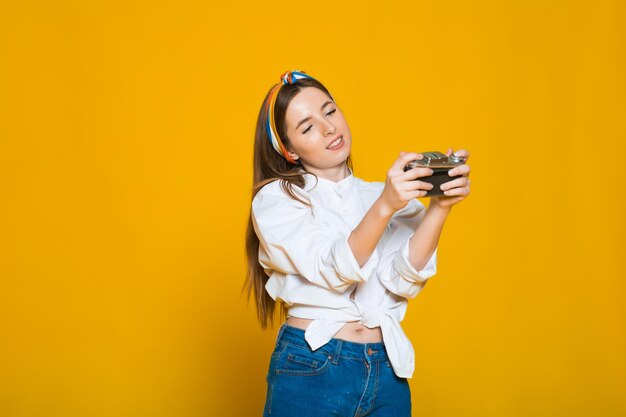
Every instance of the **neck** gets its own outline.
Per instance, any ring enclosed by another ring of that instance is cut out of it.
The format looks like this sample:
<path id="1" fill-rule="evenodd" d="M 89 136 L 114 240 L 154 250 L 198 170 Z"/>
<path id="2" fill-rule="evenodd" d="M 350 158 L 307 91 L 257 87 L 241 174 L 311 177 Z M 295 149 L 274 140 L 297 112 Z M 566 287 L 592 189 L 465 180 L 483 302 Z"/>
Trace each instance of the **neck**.
<path id="1" fill-rule="evenodd" d="M 313 167 L 305 166 L 306 171 L 314 174 L 321 178 L 323 178 L 334 182 L 338 182 L 350 175 L 350 171 L 346 163 L 344 163 L 335 167 L 326 168 L 322 169 Z"/>

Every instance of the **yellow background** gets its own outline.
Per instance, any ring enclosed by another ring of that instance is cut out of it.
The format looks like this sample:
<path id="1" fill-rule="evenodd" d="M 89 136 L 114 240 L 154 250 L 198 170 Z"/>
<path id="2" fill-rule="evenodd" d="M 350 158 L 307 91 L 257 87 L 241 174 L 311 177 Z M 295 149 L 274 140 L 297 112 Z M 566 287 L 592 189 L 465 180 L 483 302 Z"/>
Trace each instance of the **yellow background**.
<path id="1" fill-rule="evenodd" d="M 260 416 L 265 397 L 265 376 L 278 325 L 263 333 L 256 322 L 254 308 L 240 294 L 245 275 L 244 232 L 249 211 L 253 133 L 262 98 L 284 70 L 301 69 L 322 81 L 342 106 L 352 131 L 355 175 L 379 182 L 400 152 L 466 148 L 471 152 L 472 194 L 452 210 L 440 240 L 438 274 L 410 305 L 403 325 L 418 354 L 416 373 L 410 381 L 415 416 L 626 416 L 625 198 L 626 116 L 626 7 L 624 1 L 500 1 L 466 2 L 264 2 L 156 1 L 4 2 L 0 7 L 1 91 L 0 141 L 0 413 L 3 417 Z"/>

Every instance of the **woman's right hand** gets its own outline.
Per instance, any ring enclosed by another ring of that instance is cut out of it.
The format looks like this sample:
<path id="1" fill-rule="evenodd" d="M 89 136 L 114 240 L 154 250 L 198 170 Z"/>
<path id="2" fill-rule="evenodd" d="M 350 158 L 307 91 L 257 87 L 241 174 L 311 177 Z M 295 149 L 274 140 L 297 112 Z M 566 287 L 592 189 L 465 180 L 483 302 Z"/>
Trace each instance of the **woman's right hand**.
<path id="1" fill-rule="evenodd" d="M 418 180 L 416 179 L 432 175 L 433 171 L 431 168 L 421 167 L 416 167 L 405 172 L 403 169 L 409 161 L 423 158 L 422 154 L 414 153 L 401 152 L 399 157 L 388 171 L 384 189 L 380 197 L 381 203 L 391 211 L 394 212 L 406 206 L 410 200 L 425 196 L 428 190 L 433 188 L 432 184 Z"/>

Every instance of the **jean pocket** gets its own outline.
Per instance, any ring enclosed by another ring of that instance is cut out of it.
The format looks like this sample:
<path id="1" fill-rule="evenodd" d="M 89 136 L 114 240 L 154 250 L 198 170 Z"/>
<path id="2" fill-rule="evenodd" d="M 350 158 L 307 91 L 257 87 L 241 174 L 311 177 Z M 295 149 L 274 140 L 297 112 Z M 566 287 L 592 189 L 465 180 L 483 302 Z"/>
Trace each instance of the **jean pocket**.
<path id="1" fill-rule="evenodd" d="M 271 359 L 275 359 L 280 355 L 282 351 L 284 346 L 284 342 L 277 342 L 273 351 L 271 355 Z"/>
<path id="2" fill-rule="evenodd" d="M 283 375 L 306 376 L 312 376 L 324 373 L 331 366 L 331 358 L 329 354 L 321 350 L 313 351 L 308 348 L 287 343 L 286 342 L 281 353 L 278 357 L 278 361 L 275 370 L 276 374 Z"/>

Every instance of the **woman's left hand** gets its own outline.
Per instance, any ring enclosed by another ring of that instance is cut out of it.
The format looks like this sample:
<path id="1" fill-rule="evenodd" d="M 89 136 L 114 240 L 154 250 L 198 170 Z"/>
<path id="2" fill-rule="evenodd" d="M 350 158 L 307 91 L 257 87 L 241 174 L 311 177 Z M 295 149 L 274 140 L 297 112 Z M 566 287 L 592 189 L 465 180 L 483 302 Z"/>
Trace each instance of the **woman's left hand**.
<path id="1" fill-rule="evenodd" d="M 470 181 L 469 177 L 470 171 L 470 167 L 467 163 L 467 159 L 469 159 L 469 152 L 463 149 L 454 152 L 456 156 L 466 156 L 464 164 L 457 166 L 448 171 L 450 176 L 462 175 L 462 176 L 453 180 L 446 182 L 441 186 L 444 191 L 444 195 L 433 197 L 430 198 L 429 208 L 432 204 L 437 207 L 446 208 L 458 203 L 467 197 L 470 192 Z M 449 156 L 453 153 L 453 149 L 449 148 L 445 155 Z"/>

